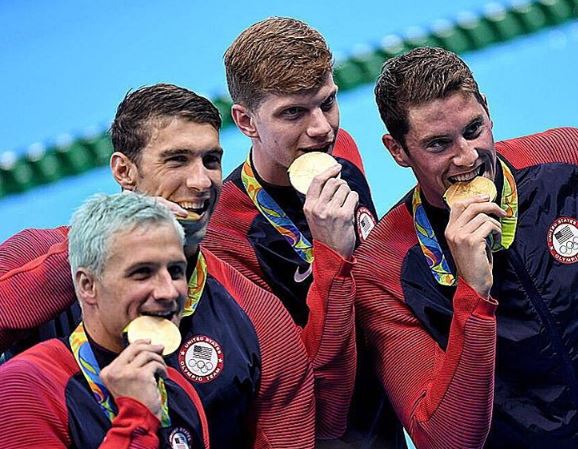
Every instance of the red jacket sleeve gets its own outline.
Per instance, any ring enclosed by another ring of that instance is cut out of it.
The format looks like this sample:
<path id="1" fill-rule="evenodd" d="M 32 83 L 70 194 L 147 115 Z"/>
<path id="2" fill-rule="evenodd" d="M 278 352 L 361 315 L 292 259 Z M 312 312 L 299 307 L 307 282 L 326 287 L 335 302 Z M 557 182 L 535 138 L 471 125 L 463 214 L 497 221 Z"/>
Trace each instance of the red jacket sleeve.
<path id="1" fill-rule="evenodd" d="M 230 266 L 218 259 L 208 251 L 203 249 L 210 274 L 221 282 L 244 310 L 253 323 L 258 339 L 261 355 L 261 378 L 255 406 L 255 449 L 266 449 L 296 447 L 305 449 L 314 447 L 315 435 L 315 401 L 312 369 L 304 346 L 300 338 L 298 327 L 293 322 L 291 317 L 277 297 L 255 285 Z"/>
<path id="2" fill-rule="evenodd" d="M 71 441 L 68 433 L 66 404 L 64 396 L 65 384 L 51 382 L 35 364 L 16 357 L 0 367 L 0 400 L 2 404 L 0 408 L 0 433 L 2 440 L 2 447 L 13 449 L 36 447 L 50 449 L 56 449 L 67 448 L 71 446 Z"/>
<path id="3" fill-rule="evenodd" d="M 417 447 L 438 448 L 482 448 L 490 428 L 493 398 L 496 337 L 495 303 L 482 298 L 460 278 L 453 300 L 453 314 L 447 348 L 443 351 L 406 305 L 400 281 L 400 269 L 405 253 L 398 249 L 414 245 L 415 233 L 401 233 L 391 217 L 408 214 L 403 205 L 390 213 L 386 220 L 373 230 L 369 240 L 357 251 L 358 263 L 354 269 L 357 286 L 356 304 L 358 321 L 364 329 L 377 357 L 377 372 L 403 425 L 409 432 Z M 386 237 L 396 235 L 386 241 Z"/>
<path id="4" fill-rule="evenodd" d="M 24 331 L 34 328 L 58 315 L 76 300 L 68 260 L 67 227 L 44 230 L 23 230 L 0 245 L 0 351 L 6 350 Z"/>
<path id="5" fill-rule="evenodd" d="M 99 449 L 156 449 L 160 446 L 157 432 L 160 426 L 160 422 L 145 405 L 136 400 L 126 397 L 119 397 L 114 400 L 118 408 L 118 413 L 112 422 L 112 426 L 108 431 Z"/>
<path id="6" fill-rule="evenodd" d="M 355 321 L 354 309 L 355 285 L 351 272 L 354 261 L 344 259 L 337 253 L 322 243 L 314 241 L 313 281 L 305 299 L 310 312 L 308 322 L 300 334 L 311 361 L 315 379 L 317 437 L 323 439 L 338 438 L 345 431 L 349 406 L 353 392 L 356 368 Z M 258 213 L 248 196 L 232 182 L 227 182 L 212 220 L 204 245 L 256 284 L 267 290 L 272 291 L 260 268 L 255 252 L 247 240 L 248 228 Z M 359 151 L 352 137 L 341 128 L 334 149 L 334 155 L 348 160 L 364 173 L 363 165 Z"/>
<path id="7" fill-rule="evenodd" d="M 310 311 L 308 323 L 301 335 L 313 367 L 315 379 L 316 413 L 318 426 L 317 433 L 318 438 L 334 438 L 340 436 L 345 429 L 349 404 L 352 396 L 356 365 L 355 348 L 355 336 L 353 306 L 355 286 L 351 273 L 352 262 L 344 259 L 328 247 L 318 242 L 314 242 L 313 282 L 306 299 Z M 260 268 L 255 252 L 246 238 L 247 228 L 257 212 L 247 195 L 230 182 L 225 185 L 219 204 L 211 222 L 203 247 L 208 249 L 261 288 L 271 291 Z M 285 325 L 293 326 L 293 320 L 289 319 Z"/>
<path id="8" fill-rule="evenodd" d="M 0 367 L 0 435 L 2 435 L 2 448 L 15 449 L 35 447 L 46 449 L 62 449 L 71 447 L 72 442 L 68 433 L 68 415 L 66 405 L 66 384 L 69 377 L 77 368 L 71 354 L 59 341 L 51 340 L 24 353 Z M 160 425 L 158 419 L 141 403 L 129 398 L 117 398 L 118 412 L 99 449 L 158 449 L 159 441 L 156 433 Z"/>
<path id="9" fill-rule="evenodd" d="M 107 433 L 105 439 L 98 449 L 156 449 L 159 445 L 159 440 L 157 434 L 160 427 L 160 422 L 145 405 L 138 401 L 128 397 L 120 397 L 115 399 L 118 410 L 118 414 L 112 422 L 112 426 Z M 196 391 L 189 382 L 184 379 L 178 371 L 169 366 L 168 371 L 169 377 L 185 391 L 193 403 L 198 414 L 202 428 L 202 436 L 205 449 L 210 449 L 208 423 L 201 400 Z"/>
<path id="10" fill-rule="evenodd" d="M 302 337 L 313 366 L 315 379 L 315 393 L 317 404 L 317 438 L 324 439 L 339 438 L 346 430 L 348 410 L 354 387 L 356 364 L 355 323 L 354 307 L 355 285 L 351 272 L 354 262 L 346 260 L 323 243 L 314 241 L 313 281 L 307 294 L 307 302 L 310 312 L 308 321 L 302 332 Z"/>
<path id="11" fill-rule="evenodd" d="M 505 156 L 507 160 L 519 169 L 539 164 L 548 163 L 565 163 L 578 165 L 578 128 L 555 128 L 544 132 L 503 141 L 496 143 L 496 148 L 499 153 Z"/>

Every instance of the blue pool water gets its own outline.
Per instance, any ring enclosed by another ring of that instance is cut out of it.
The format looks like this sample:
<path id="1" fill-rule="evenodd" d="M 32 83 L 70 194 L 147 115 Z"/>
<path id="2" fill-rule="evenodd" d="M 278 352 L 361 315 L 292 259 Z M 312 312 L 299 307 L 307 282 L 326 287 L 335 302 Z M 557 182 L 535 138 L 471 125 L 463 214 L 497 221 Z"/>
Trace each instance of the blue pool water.
<path id="1" fill-rule="evenodd" d="M 472 68 L 482 89 L 488 97 L 497 140 L 523 135 L 558 126 L 578 126 L 578 84 L 575 77 L 578 72 L 578 22 L 571 23 L 464 56 Z M 67 222 L 72 211 L 89 195 L 96 192 L 116 192 L 117 188 L 105 167 L 21 194 L 0 199 L 0 242 L 24 227 L 51 227 Z M 368 85 L 340 94 L 342 126 L 351 132 L 361 149 L 379 213 L 383 214 L 413 184 L 411 173 L 395 165 L 380 143 L 384 129 L 379 119 L 372 92 L 373 86 Z M 28 143 L 41 139 L 42 133 L 47 133 L 51 126 L 6 116 L 2 118 L 3 130 L 0 136 L 4 148 L 18 139 L 10 134 L 19 129 L 19 139 L 29 138 Z M 250 142 L 233 127 L 223 131 L 222 142 L 225 149 L 224 172 L 228 172 L 241 162 Z M 109 120 L 122 93 L 118 92 L 118 98 L 109 98 L 107 105 L 77 104 L 77 109 L 101 111 L 86 125 Z M 53 127 L 55 135 L 75 127 L 71 123 L 81 128 L 82 114 L 78 112 L 73 115 L 77 121 L 62 120 L 59 128 Z M 76 104 L 72 99 L 63 98 L 62 102 L 53 104 L 52 109 L 72 107 Z M 38 108 L 47 107 L 39 98 L 37 107 L 30 98 L 28 109 L 32 117 Z M 85 78 L 85 91 L 100 97 L 89 80 Z M 57 119 L 60 113 L 45 111 L 46 121 Z M 13 94 L 11 104 L 20 106 L 17 95 Z M 52 91 L 51 85 L 44 85 L 42 90 Z M 2 102 L 3 115 L 8 105 Z M 108 80 L 112 87 L 115 80 Z"/>

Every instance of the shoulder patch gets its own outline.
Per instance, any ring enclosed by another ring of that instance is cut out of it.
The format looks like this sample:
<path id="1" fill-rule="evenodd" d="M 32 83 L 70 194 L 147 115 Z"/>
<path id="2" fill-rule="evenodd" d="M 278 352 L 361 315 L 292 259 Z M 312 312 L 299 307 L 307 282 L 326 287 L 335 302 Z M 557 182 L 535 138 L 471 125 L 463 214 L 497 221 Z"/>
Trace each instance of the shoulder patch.
<path id="1" fill-rule="evenodd" d="M 564 264 L 572 264 L 578 262 L 578 219 L 569 217 L 558 217 L 549 227 L 547 235 L 547 242 L 550 253 L 556 260 Z"/>
<path id="2" fill-rule="evenodd" d="M 192 442 L 192 438 L 190 432 L 186 429 L 182 427 L 177 427 L 170 433 L 169 440 L 171 449 L 191 449 Z"/>
<path id="3" fill-rule="evenodd" d="M 363 206 L 358 208 L 356 212 L 356 224 L 358 235 L 362 242 L 366 240 L 369 234 L 376 224 L 376 220 L 375 219 L 368 208 Z"/>
<path id="4" fill-rule="evenodd" d="M 192 381 L 198 383 L 206 383 L 210 382 L 220 375 L 224 367 L 224 355 L 220 344 L 208 336 L 196 335 L 187 340 L 179 349 L 178 358 L 179 369 L 183 375 Z"/>

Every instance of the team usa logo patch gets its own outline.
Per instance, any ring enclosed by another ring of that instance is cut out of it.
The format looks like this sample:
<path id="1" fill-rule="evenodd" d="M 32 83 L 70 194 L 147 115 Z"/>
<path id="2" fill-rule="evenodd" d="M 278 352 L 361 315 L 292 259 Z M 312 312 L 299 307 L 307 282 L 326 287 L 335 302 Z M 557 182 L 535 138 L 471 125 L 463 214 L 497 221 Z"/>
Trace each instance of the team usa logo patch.
<path id="1" fill-rule="evenodd" d="M 569 217 L 560 217 L 553 222 L 550 226 L 547 235 L 547 241 L 550 254 L 558 261 L 565 264 L 572 264 L 578 262 L 578 219 Z"/>
<path id="2" fill-rule="evenodd" d="M 357 209 L 356 216 L 356 223 L 358 235 L 363 243 L 366 240 L 369 234 L 376 224 L 375 220 L 368 208 L 362 206 Z"/>
<path id="3" fill-rule="evenodd" d="M 193 381 L 199 383 L 206 383 L 211 381 L 220 375 L 223 369 L 224 361 L 224 356 L 221 346 L 214 340 L 207 336 L 197 335 L 188 340 L 179 350 L 178 359 L 180 369 L 183 374 Z"/>
<path id="4" fill-rule="evenodd" d="M 169 441 L 171 449 L 191 449 L 192 442 L 192 438 L 190 432 L 186 429 L 182 427 L 177 427 L 169 434 Z"/>

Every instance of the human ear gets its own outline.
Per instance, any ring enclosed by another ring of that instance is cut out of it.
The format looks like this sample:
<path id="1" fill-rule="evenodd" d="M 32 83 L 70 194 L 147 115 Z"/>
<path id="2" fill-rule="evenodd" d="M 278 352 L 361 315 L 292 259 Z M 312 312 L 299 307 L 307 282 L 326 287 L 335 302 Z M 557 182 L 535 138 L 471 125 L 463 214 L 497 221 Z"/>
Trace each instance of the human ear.
<path id="1" fill-rule="evenodd" d="M 382 141 L 384 145 L 388 150 L 397 164 L 403 167 L 410 167 L 409 158 L 406 151 L 402 145 L 395 139 L 389 134 L 383 134 Z"/>
<path id="2" fill-rule="evenodd" d="M 254 121 L 253 114 L 247 107 L 240 104 L 234 104 L 231 109 L 231 114 L 234 122 L 241 132 L 247 136 L 251 138 L 257 138 L 259 137 L 257 129 Z"/>
<path id="3" fill-rule="evenodd" d="M 96 278 L 92 272 L 84 268 L 81 267 L 76 270 L 75 277 L 76 293 L 82 304 L 95 305 L 97 296 L 96 289 Z"/>
<path id="4" fill-rule="evenodd" d="M 111 155 L 110 162 L 110 166 L 112 174 L 116 181 L 122 188 L 124 190 L 134 191 L 136 187 L 136 183 L 138 176 L 138 169 L 135 163 L 130 160 L 124 153 L 119 152 L 115 152 Z"/>

